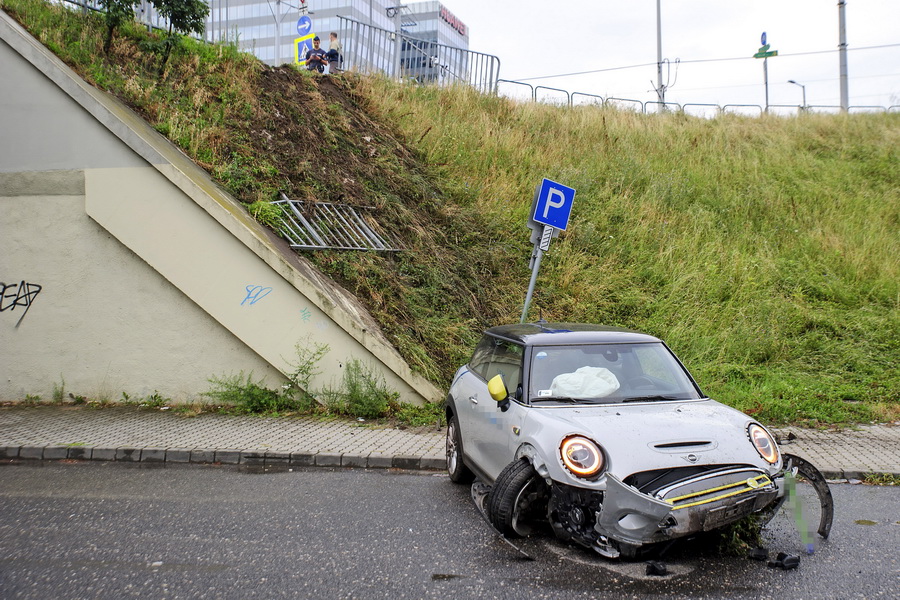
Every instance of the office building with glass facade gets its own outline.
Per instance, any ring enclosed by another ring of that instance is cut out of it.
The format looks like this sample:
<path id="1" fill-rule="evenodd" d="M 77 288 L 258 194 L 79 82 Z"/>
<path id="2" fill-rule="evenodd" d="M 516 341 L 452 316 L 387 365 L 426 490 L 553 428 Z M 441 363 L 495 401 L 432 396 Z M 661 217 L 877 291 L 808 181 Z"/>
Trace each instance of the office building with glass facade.
<path id="1" fill-rule="evenodd" d="M 320 36 L 323 49 L 328 50 L 330 31 L 343 36 L 350 33 L 341 30 L 350 21 L 392 32 L 399 26 L 405 37 L 413 37 L 421 41 L 468 49 L 468 33 L 466 25 L 438 1 L 407 3 L 397 12 L 398 3 L 391 0 L 308 0 L 304 4 L 298 0 L 281 1 L 271 0 L 209 0 L 211 8 L 207 23 L 206 38 L 211 41 L 235 40 L 241 49 L 252 53 L 265 62 L 271 65 L 294 61 L 298 53 L 296 40 L 316 34 Z M 383 37 L 369 36 L 358 41 L 355 51 L 361 55 L 391 57 L 395 51 L 392 42 Z M 428 47 L 406 43 L 401 51 L 404 69 L 408 71 L 427 68 Z M 311 27 L 302 19 L 303 14 L 308 17 Z"/>

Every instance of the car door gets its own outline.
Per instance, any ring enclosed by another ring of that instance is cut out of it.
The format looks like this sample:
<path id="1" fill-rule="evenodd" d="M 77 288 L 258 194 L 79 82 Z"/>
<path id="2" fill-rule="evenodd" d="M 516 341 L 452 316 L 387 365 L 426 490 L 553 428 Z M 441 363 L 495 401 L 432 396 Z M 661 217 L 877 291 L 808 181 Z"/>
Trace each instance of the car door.
<path id="1" fill-rule="evenodd" d="M 461 438 L 463 452 L 468 459 L 475 462 L 476 469 L 484 469 L 477 456 L 476 439 L 473 434 L 476 429 L 476 416 L 481 408 L 490 398 L 487 388 L 486 377 L 495 345 L 495 338 L 486 335 L 476 347 L 464 370 L 453 383 L 450 390 Z"/>
<path id="2" fill-rule="evenodd" d="M 521 396 L 522 374 L 524 351 L 523 346 L 504 340 L 496 339 L 493 343 L 493 351 L 473 396 L 469 398 L 471 413 L 470 433 L 468 437 L 472 440 L 469 451 L 484 472 L 493 480 L 505 466 L 511 462 L 517 445 L 515 439 L 523 418 L 524 408 L 514 399 Z M 503 411 L 487 390 L 487 381 L 499 374 L 502 375 L 508 391 L 513 398 L 507 411 Z"/>

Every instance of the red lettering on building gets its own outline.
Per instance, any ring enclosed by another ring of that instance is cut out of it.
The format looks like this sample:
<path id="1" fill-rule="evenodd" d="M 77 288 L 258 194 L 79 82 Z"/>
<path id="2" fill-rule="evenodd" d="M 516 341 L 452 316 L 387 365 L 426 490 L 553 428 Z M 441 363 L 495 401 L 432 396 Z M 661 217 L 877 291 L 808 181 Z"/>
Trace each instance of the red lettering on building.
<path id="1" fill-rule="evenodd" d="M 467 36 L 467 29 L 466 25 L 442 5 L 440 6 L 440 15 L 442 19 L 463 36 Z"/>

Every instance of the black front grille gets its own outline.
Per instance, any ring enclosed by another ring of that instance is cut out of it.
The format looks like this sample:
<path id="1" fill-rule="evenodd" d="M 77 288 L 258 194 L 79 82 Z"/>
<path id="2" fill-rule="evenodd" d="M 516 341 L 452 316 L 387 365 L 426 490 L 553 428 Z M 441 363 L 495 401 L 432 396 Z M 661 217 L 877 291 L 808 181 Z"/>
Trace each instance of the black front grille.
<path id="1" fill-rule="evenodd" d="M 717 471 L 744 467 L 747 465 L 694 465 L 689 466 L 640 472 L 630 475 L 624 479 L 624 483 L 634 487 L 646 494 L 651 494 L 662 487 L 684 480 L 690 479 L 696 476 Z"/>

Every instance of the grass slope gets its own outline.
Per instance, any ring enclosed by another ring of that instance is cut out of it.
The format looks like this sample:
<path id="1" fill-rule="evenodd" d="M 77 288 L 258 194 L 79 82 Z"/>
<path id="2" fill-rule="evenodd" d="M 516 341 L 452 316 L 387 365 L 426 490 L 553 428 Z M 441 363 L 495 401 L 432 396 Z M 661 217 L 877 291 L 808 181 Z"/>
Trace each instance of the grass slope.
<path id="1" fill-rule="evenodd" d="M 105 57 L 100 20 L 31 0 L 0 0 L 0 4 L 85 78 L 127 101 L 265 221 L 267 203 L 281 190 L 296 198 L 378 206 L 382 221 L 407 250 L 397 254 L 318 252 L 310 259 L 360 297 L 413 367 L 440 385 L 446 385 L 455 367 L 466 359 L 482 327 L 518 320 L 528 281 L 530 246 L 524 223 L 535 185 L 545 176 L 578 189 L 572 223 L 544 259 L 530 317 L 551 320 L 599 322 L 644 330 L 663 337 L 686 363 L 709 394 L 771 423 L 833 423 L 900 419 L 900 114 L 700 119 L 679 115 L 643 115 L 585 107 L 573 109 L 517 103 L 467 90 L 427 88 L 353 76 L 322 78 L 288 68 L 271 69 L 229 47 L 189 43 L 171 59 L 163 78 L 156 77 L 157 56 L 142 49 L 149 34 L 134 25 L 126 28 Z"/>

